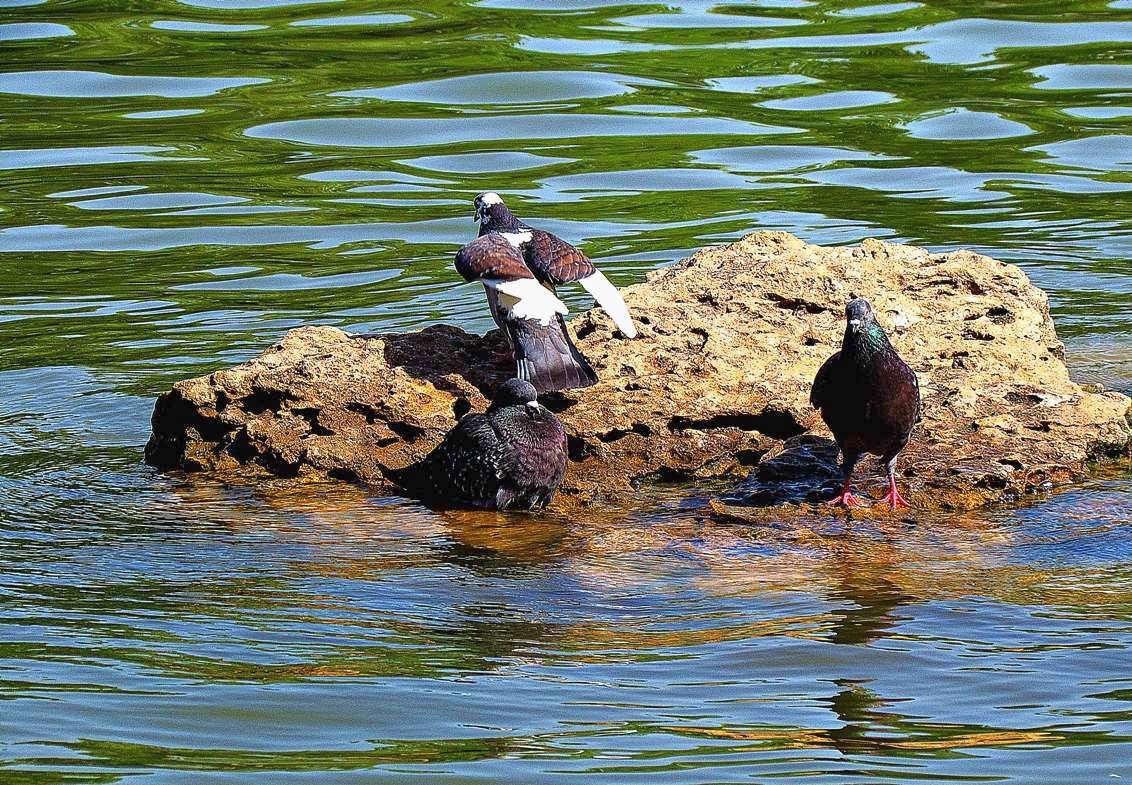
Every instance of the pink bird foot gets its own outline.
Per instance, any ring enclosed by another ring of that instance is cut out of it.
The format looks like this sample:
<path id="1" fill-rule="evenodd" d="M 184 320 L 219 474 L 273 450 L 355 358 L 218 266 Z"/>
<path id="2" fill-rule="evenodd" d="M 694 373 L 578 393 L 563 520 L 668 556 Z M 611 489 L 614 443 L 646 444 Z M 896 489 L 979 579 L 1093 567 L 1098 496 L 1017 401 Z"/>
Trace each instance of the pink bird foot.
<path id="1" fill-rule="evenodd" d="M 842 506 L 846 508 L 857 508 L 863 506 L 861 501 L 854 496 L 850 490 L 845 490 L 836 497 L 826 503 L 830 506 Z"/>
<path id="2" fill-rule="evenodd" d="M 899 508 L 909 508 L 910 506 L 900 493 L 895 484 L 892 484 L 888 494 L 882 498 L 881 503 L 885 503 L 889 504 L 891 509 L 895 510 Z"/>

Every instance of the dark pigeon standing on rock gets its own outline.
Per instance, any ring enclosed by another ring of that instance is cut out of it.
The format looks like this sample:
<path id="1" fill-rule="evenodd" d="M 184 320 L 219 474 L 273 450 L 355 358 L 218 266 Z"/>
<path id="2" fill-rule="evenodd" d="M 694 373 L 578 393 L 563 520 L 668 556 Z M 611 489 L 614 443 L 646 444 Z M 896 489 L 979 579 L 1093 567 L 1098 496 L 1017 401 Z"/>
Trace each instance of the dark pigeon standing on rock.
<path id="1" fill-rule="evenodd" d="M 564 475 L 567 461 L 566 433 L 558 417 L 538 403 L 535 388 L 527 382 L 512 378 L 500 386 L 491 405 L 484 414 L 468 414 L 461 419 L 434 450 L 417 464 L 390 473 L 391 478 L 413 495 L 445 505 L 502 510 L 531 510 L 543 508 L 550 502 Z"/>
<path id="2" fill-rule="evenodd" d="M 823 419 L 832 432 L 842 454 L 844 483 L 841 492 L 831 503 L 853 508 L 861 504 L 851 491 L 852 473 L 861 453 L 869 453 L 880 456 L 886 467 L 890 490 L 883 500 L 893 508 L 909 506 L 897 489 L 895 478 L 896 457 L 908 443 L 913 426 L 920 420 L 921 400 L 917 376 L 892 347 L 885 332 L 876 321 L 871 305 L 861 297 L 849 301 L 846 309 L 847 323 L 841 351 L 829 358 L 818 371 L 811 392 L 811 404 L 820 410 Z"/>
<path id="3" fill-rule="evenodd" d="M 481 235 L 458 251 L 455 258 L 455 269 L 468 281 L 480 281 L 484 287 L 493 318 L 508 339 L 514 351 L 517 378 L 531 383 L 541 392 L 587 387 L 598 381 L 593 368 L 572 342 L 562 317 L 567 311 L 566 306 L 548 289 L 539 283 L 514 245 L 501 234 L 495 232 Z"/>
<path id="4" fill-rule="evenodd" d="M 480 222 L 480 236 L 497 231 L 519 250 L 526 264 L 540 283 L 553 291 L 557 285 L 572 282 L 580 283 L 611 318 L 622 333 L 628 338 L 636 337 L 637 331 L 624 300 L 618 291 L 581 251 L 555 235 L 532 227 L 518 219 L 495 192 L 486 192 L 478 195 L 474 200 L 476 220 Z"/>

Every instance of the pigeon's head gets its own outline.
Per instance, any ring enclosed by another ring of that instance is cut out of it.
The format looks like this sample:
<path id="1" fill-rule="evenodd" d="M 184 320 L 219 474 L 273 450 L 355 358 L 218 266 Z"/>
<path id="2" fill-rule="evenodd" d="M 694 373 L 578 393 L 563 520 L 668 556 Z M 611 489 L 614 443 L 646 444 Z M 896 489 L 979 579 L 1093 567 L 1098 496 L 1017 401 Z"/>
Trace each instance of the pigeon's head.
<path id="1" fill-rule="evenodd" d="M 501 385 L 496 391 L 492 404 L 496 408 L 506 406 L 526 405 L 533 407 L 539 407 L 537 400 L 537 392 L 534 386 L 528 381 L 512 378 Z"/>
<path id="2" fill-rule="evenodd" d="M 848 328 L 852 333 L 864 333 L 876 322 L 871 304 L 863 298 L 858 297 L 851 300 L 846 307 L 846 316 Z"/>
<path id="3" fill-rule="evenodd" d="M 505 230 L 510 228 L 515 221 L 514 217 L 498 194 L 493 192 L 485 192 L 476 196 L 474 200 L 474 220 L 481 223 L 483 229 L 492 230 Z"/>
<path id="4" fill-rule="evenodd" d="M 542 419 L 549 411 L 537 401 L 537 390 L 530 382 L 513 378 L 504 383 L 497 389 L 490 408 L 496 410 L 506 407 L 521 407 L 529 417 L 536 419 Z"/>

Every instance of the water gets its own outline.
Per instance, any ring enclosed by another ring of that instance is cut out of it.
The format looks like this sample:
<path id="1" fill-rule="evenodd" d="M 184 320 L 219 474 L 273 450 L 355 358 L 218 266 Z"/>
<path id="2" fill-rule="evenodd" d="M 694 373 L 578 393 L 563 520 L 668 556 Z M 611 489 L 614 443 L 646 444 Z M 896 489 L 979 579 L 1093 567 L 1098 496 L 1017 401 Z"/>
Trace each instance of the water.
<path id="1" fill-rule="evenodd" d="M 0 783 L 351 783 L 355 782 L 862 783 L 921 781 L 1092 783 L 1132 779 L 1132 477 L 1121 468 L 1028 506 L 881 530 L 828 520 L 755 528 L 707 520 L 699 509 L 716 488 L 650 487 L 628 503 L 573 518 L 443 514 L 355 489 L 234 488 L 162 478 L 140 464 L 153 397 L 174 380 L 249 358 L 291 326 L 323 322 L 354 330 L 412 330 L 439 321 L 485 330 L 490 323 L 478 287 L 462 286 L 449 265 L 454 248 L 473 234 L 470 197 L 488 188 L 505 194 L 522 214 L 580 244 L 621 285 L 696 248 L 759 228 L 784 228 L 818 243 L 851 243 L 871 235 L 941 248 L 972 247 L 1021 264 L 1048 293 L 1070 363 L 1080 379 L 1132 391 L 1132 2 L 888 3 L 807 2 L 633 4 L 630 0 L 421 0 L 414 4 L 325 0 L 162 0 L 148 3 L 0 0 L 0 777 Z"/>

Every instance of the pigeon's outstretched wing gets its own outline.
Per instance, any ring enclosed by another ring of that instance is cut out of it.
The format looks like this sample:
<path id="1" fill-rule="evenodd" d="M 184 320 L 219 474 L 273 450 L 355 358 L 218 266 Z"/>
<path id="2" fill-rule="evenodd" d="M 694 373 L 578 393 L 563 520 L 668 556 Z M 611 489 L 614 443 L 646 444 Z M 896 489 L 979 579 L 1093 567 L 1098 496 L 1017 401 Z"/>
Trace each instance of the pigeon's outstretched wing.
<path id="1" fill-rule="evenodd" d="M 517 249 L 500 234 L 493 232 L 476 238 L 459 249 L 455 257 L 455 269 L 467 281 L 482 281 L 487 279 L 504 281 L 526 279 L 534 279 L 534 275 Z"/>
<path id="2" fill-rule="evenodd" d="M 541 230 L 531 230 L 531 239 L 524 246 L 524 257 L 528 266 L 542 283 L 552 286 L 570 282 L 579 282 L 595 300 L 609 315 L 625 337 L 634 338 L 637 332 L 624 300 L 618 291 L 581 251 L 555 235 Z"/>
<path id="3" fill-rule="evenodd" d="M 498 322 L 510 319 L 531 319 L 549 325 L 560 315 L 568 312 L 567 308 L 551 291 L 541 286 L 517 249 L 498 233 L 490 233 L 479 237 L 461 248 L 456 254 L 455 265 L 457 272 L 468 281 L 480 281 L 489 291 L 489 301 Z"/>
<path id="4" fill-rule="evenodd" d="M 526 243 L 525 256 L 528 265 L 540 280 L 551 285 L 557 285 L 581 280 L 597 271 L 588 257 L 571 244 L 552 234 L 541 230 L 530 229 L 531 239 Z"/>

